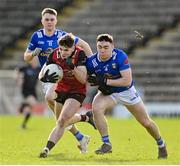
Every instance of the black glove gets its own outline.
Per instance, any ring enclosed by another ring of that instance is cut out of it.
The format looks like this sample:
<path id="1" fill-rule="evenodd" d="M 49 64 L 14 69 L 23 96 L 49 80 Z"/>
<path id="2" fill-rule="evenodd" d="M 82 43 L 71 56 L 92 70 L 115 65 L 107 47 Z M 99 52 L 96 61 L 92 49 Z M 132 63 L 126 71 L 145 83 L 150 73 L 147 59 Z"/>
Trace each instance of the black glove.
<path id="1" fill-rule="evenodd" d="M 42 53 L 42 49 L 37 47 L 38 48 L 34 48 L 36 49 L 32 52 L 32 56 L 38 56 Z"/>
<path id="2" fill-rule="evenodd" d="M 103 86 L 107 84 L 107 78 L 104 77 L 100 75 L 92 75 L 88 76 L 88 79 L 87 79 L 91 86 L 95 86 L 100 85 L 98 86 Z"/>
<path id="3" fill-rule="evenodd" d="M 53 74 L 48 74 L 49 72 L 49 68 L 45 73 L 43 77 L 40 79 L 42 82 L 46 82 L 55 83 L 58 81 L 58 74 L 57 76 L 56 72 L 51 73 Z"/>
<path id="4" fill-rule="evenodd" d="M 105 95 L 111 95 L 113 92 L 111 88 L 111 87 L 104 85 L 105 86 L 101 86 L 97 89 L 99 90 Z"/>
<path id="5" fill-rule="evenodd" d="M 75 67 L 76 66 L 72 63 L 72 59 L 73 58 L 69 57 L 67 58 L 66 59 L 66 63 L 69 67 L 72 71 Z"/>

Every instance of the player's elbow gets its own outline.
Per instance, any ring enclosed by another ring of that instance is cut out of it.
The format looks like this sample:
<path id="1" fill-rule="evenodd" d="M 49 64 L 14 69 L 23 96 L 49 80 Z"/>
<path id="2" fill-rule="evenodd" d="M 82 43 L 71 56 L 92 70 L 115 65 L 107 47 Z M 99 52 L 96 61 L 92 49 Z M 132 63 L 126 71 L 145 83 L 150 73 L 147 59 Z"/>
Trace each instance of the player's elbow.
<path id="1" fill-rule="evenodd" d="M 26 56 L 25 55 L 24 53 L 24 61 L 27 62 L 28 62 L 28 60 Z"/>
<path id="2" fill-rule="evenodd" d="M 29 58 L 25 55 L 27 54 L 24 54 L 24 60 L 25 62 L 29 62 Z"/>
<path id="3" fill-rule="evenodd" d="M 83 49 L 85 52 L 87 57 L 91 56 L 93 53 L 89 44 L 85 41 L 81 39 L 80 38 L 78 44 L 82 49 L 83 47 Z"/>
<path id="4" fill-rule="evenodd" d="M 84 84 L 86 84 L 86 79 L 83 79 L 81 83 Z"/>
<path id="5" fill-rule="evenodd" d="M 24 54 L 24 61 L 26 62 L 30 62 L 32 59 L 31 55 L 30 57 L 29 55 L 26 51 Z"/>
<path id="6" fill-rule="evenodd" d="M 126 78 L 124 81 L 124 86 L 130 86 L 132 83 L 132 79 L 130 78 Z"/>

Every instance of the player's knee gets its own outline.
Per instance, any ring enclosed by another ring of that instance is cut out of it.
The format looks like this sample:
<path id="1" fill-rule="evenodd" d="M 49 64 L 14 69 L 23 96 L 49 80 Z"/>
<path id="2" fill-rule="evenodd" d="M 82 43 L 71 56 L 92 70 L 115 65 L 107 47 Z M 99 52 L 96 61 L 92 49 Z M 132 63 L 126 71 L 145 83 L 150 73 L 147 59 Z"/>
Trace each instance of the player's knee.
<path id="1" fill-rule="evenodd" d="M 60 128 L 65 128 L 65 125 L 67 121 L 67 118 L 65 117 L 60 117 L 62 118 L 58 119 L 57 123 Z"/>
<path id="2" fill-rule="evenodd" d="M 94 114 L 96 114 L 104 111 L 105 109 L 105 107 L 103 103 L 94 103 L 93 102 L 92 107 Z"/>
<path id="3" fill-rule="evenodd" d="M 151 120 L 147 119 L 145 120 L 144 120 L 140 123 L 146 128 L 151 128 L 153 122 Z"/>
<path id="4" fill-rule="evenodd" d="M 23 113 L 25 109 L 30 109 L 31 108 L 30 104 L 26 103 L 22 103 L 19 111 L 21 112 L 19 113 Z"/>

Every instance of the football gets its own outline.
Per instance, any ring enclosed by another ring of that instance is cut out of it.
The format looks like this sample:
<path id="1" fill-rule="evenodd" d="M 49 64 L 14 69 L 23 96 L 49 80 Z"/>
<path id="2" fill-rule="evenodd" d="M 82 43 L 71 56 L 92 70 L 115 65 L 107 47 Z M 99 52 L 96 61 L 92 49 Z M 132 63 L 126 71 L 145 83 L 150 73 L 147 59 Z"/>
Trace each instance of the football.
<path id="1" fill-rule="evenodd" d="M 45 73 L 49 68 L 49 75 L 55 72 L 56 74 L 57 76 L 58 74 L 58 81 L 57 82 L 61 80 L 63 77 L 63 71 L 61 67 L 59 65 L 55 64 L 51 64 L 47 65 L 44 69 L 43 73 Z"/>

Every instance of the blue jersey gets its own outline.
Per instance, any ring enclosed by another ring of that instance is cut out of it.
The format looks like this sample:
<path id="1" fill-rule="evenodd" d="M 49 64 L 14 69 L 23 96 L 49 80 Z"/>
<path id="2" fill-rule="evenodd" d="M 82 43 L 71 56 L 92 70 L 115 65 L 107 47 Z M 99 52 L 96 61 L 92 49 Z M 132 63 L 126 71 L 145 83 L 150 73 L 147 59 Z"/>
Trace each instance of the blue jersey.
<path id="1" fill-rule="evenodd" d="M 37 47 L 42 49 L 42 53 L 39 57 L 38 55 L 39 62 L 41 66 L 42 67 L 47 60 L 47 56 L 56 48 L 58 47 L 58 39 L 68 33 L 57 28 L 52 36 L 49 36 L 45 35 L 45 33 L 44 29 L 37 30 L 39 31 L 34 32 L 31 38 L 30 42 L 28 46 L 28 49 L 32 51 Z M 76 38 L 75 36 L 75 44 L 77 44 L 78 40 L 77 36 Z"/>
<path id="2" fill-rule="evenodd" d="M 105 61 L 101 61 L 99 57 L 98 53 L 97 53 L 92 56 L 88 58 L 87 57 L 86 65 L 88 72 L 88 73 L 93 74 L 105 76 L 107 78 L 112 79 L 116 79 L 121 77 L 121 76 L 120 72 L 129 68 L 130 68 L 130 65 L 128 61 L 128 57 L 124 51 L 117 49 L 113 49 L 112 56 L 109 60 Z M 115 92 L 120 92 L 124 91 L 128 89 L 133 85 L 133 80 L 131 84 L 131 85 L 127 87 L 121 87 L 107 86 L 112 89 L 113 94 Z"/>

